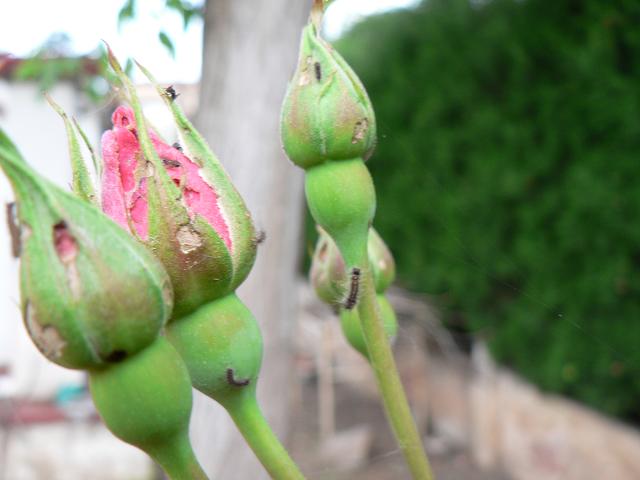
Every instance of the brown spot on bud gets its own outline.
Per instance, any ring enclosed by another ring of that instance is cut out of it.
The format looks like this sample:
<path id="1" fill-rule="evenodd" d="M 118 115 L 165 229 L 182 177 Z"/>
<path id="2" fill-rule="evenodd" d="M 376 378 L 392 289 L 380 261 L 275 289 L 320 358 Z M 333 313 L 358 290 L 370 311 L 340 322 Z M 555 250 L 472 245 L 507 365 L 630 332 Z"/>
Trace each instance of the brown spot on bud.
<path id="1" fill-rule="evenodd" d="M 312 57 L 308 56 L 305 60 L 305 65 L 302 70 L 298 82 L 298 86 L 305 86 L 311 83 L 311 71 L 313 67 L 314 62 Z"/>
<path id="2" fill-rule="evenodd" d="M 266 232 L 262 230 L 261 230 L 257 232 L 256 233 L 253 239 L 255 245 L 257 245 L 261 244 L 266 240 L 267 236 Z"/>
<path id="3" fill-rule="evenodd" d="M 75 260 L 78 254 L 78 245 L 76 239 L 70 232 L 67 223 L 63 220 L 53 226 L 53 235 L 54 247 L 58 256 L 64 267 L 71 292 L 75 298 L 79 298 L 81 294 L 80 278 Z"/>
<path id="4" fill-rule="evenodd" d="M 75 237 L 71 234 L 65 221 L 63 220 L 53 226 L 53 233 L 54 245 L 56 252 L 62 263 L 67 264 L 71 262 L 76 258 L 78 251 L 77 243 Z"/>
<path id="5" fill-rule="evenodd" d="M 353 134 L 352 139 L 352 144 L 355 144 L 363 140 L 365 136 L 368 129 L 369 124 L 368 119 L 364 118 L 362 120 L 358 121 L 355 125 Z"/>
<path id="6" fill-rule="evenodd" d="M 51 325 L 42 325 L 37 321 L 35 309 L 27 299 L 24 309 L 24 322 L 30 336 L 41 353 L 51 360 L 57 360 L 63 355 L 63 351 L 67 344 L 58 332 L 57 328 Z"/>
<path id="7" fill-rule="evenodd" d="M 6 205 L 7 224 L 11 239 L 11 253 L 14 258 L 18 258 L 21 253 L 20 224 L 17 215 L 17 205 L 14 201 Z"/>
<path id="8" fill-rule="evenodd" d="M 193 227 L 189 225 L 185 225 L 180 227 L 176 235 L 176 238 L 179 244 L 181 252 L 185 254 L 189 254 L 198 249 L 202 246 L 202 239 L 199 233 L 193 229 Z"/>

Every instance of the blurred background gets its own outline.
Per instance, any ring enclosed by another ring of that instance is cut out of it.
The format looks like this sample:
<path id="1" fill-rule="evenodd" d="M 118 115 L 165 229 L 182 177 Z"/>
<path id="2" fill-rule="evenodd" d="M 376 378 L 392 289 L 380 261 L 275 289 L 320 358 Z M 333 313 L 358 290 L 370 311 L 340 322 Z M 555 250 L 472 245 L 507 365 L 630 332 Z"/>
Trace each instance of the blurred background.
<path id="1" fill-rule="evenodd" d="M 324 33 L 360 75 L 373 102 L 378 122 L 378 147 L 368 163 L 377 186 L 378 204 L 375 226 L 388 243 L 397 261 L 398 279 L 390 297 L 401 321 L 395 351 L 415 416 L 439 479 L 640 479 L 640 280 L 640 163 L 640 3 L 634 0 L 336 0 L 325 14 Z M 250 278 L 240 291 L 261 323 L 266 346 L 259 393 L 270 420 L 311 479 L 409 479 L 387 426 L 367 363 L 347 346 L 331 310 L 316 301 L 305 277 L 316 235 L 305 211 L 301 175 L 282 155 L 278 132 L 279 105 L 295 65 L 300 30 L 307 18 L 310 2 L 295 0 L 135 0 L 100 2 L 25 0 L 4 5 L 0 21 L 0 123 L 34 167 L 63 186 L 71 181 L 63 123 L 40 96 L 45 89 L 83 125 L 96 149 L 117 101 L 99 40 L 106 39 L 139 84 L 147 114 L 168 139 L 176 136 L 161 103 L 129 60 L 135 58 L 180 93 L 179 101 L 220 156 L 267 237 Z M 18 267 L 7 232 L 0 234 L 0 480 L 79 479 L 129 480 L 162 478 L 142 453 L 114 439 L 96 418 L 82 375 L 44 362 L 23 330 L 18 307 Z M 199 458 L 212 477 L 230 479 L 266 478 L 221 409 L 196 395 L 192 435 Z M 7 181 L 0 179 L 0 202 L 13 200 Z"/>

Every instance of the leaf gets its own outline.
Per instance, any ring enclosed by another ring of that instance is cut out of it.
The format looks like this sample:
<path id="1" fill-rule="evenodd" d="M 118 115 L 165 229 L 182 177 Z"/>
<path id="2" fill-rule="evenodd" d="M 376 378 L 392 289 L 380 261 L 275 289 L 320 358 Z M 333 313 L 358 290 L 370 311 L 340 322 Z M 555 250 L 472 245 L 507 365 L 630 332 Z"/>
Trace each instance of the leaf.
<path id="1" fill-rule="evenodd" d="M 183 22 L 183 28 L 185 31 L 188 27 L 192 19 L 202 17 L 203 12 L 201 7 L 191 5 L 190 3 L 183 0 L 166 0 L 165 5 L 168 9 L 172 9 L 178 12 L 182 16 Z"/>
<path id="2" fill-rule="evenodd" d="M 136 0 L 127 0 L 127 1 L 120 10 L 118 14 L 118 22 L 117 20 L 118 29 L 120 29 L 123 23 L 127 21 L 132 19 L 135 15 L 135 10 Z"/>
<path id="3" fill-rule="evenodd" d="M 159 41 L 165 46 L 172 57 L 173 58 L 175 58 L 175 47 L 172 40 L 170 38 L 164 31 L 160 31 L 158 35 Z"/>

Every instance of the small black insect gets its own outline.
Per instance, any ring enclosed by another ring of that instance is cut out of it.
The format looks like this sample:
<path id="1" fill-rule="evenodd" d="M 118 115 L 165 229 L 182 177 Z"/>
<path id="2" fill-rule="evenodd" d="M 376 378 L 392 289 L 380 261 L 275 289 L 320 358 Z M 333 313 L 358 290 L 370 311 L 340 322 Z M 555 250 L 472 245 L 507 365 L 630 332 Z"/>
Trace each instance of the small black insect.
<path id="1" fill-rule="evenodd" d="M 174 85 L 171 85 L 166 88 L 165 87 L 165 92 L 168 97 L 169 97 L 171 101 L 175 101 L 176 99 L 180 94 L 176 92 L 176 91 L 173 86 Z"/>
<path id="2" fill-rule="evenodd" d="M 177 142 L 176 142 L 172 144 L 172 147 L 182 152 L 183 150 L 182 146 Z"/>
<path id="3" fill-rule="evenodd" d="M 19 258 L 21 251 L 21 246 L 20 233 L 21 231 L 19 221 L 17 215 L 17 206 L 15 202 L 11 202 L 6 204 L 6 208 L 7 224 L 11 239 L 11 252 L 14 258 Z"/>
<path id="4" fill-rule="evenodd" d="M 350 289 L 349 294 L 344 304 L 344 308 L 347 310 L 353 309 L 357 302 L 358 298 L 359 285 L 361 272 L 359 268 L 355 267 L 352 269 L 351 278 Z"/>
<path id="5" fill-rule="evenodd" d="M 234 371 L 231 367 L 226 370 L 226 375 L 227 383 L 233 386 L 239 387 L 243 387 L 249 385 L 250 381 L 250 379 L 235 379 L 234 375 Z"/>
<path id="6" fill-rule="evenodd" d="M 320 81 L 322 78 L 322 72 L 321 65 L 319 62 L 315 62 L 314 66 L 315 76 L 317 81 Z"/>
<path id="7" fill-rule="evenodd" d="M 181 163 L 178 161 L 170 159 L 162 158 L 163 164 L 168 167 L 171 167 L 176 168 L 181 166 Z"/>
<path id="8" fill-rule="evenodd" d="M 262 244 L 266 239 L 267 237 L 266 231 L 261 230 L 257 232 L 254 238 L 254 241 L 256 245 Z"/>

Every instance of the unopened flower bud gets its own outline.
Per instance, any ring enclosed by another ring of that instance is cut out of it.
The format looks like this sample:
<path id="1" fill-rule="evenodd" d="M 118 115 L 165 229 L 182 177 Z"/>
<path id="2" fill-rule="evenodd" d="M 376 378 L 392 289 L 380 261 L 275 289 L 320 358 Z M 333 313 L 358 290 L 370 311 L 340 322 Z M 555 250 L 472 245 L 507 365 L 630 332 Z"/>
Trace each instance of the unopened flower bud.
<path id="1" fill-rule="evenodd" d="M 172 291 L 168 276 L 157 259 L 96 208 L 57 187 L 33 171 L 24 161 L 6 135 L 0 131 L 0 165 L 9 179 L 15 192 L 20 226 L 21 262 L 21 303 L 25 325 L 35 345 L 48 359 L 64 367 L 79 369 L 92 369 L 124 360 L 153 342 L 171 313 Z"/>
<path id="2" fill-rule="evenodd" d="M 191 313 L 204 304 L 233 292 L 246 277 L 255 259 L 256 250 L 255 231 L 247 208 L 220 163 L 201 136 L 188 121 L 175 103 L 175 91 L 160 88 L 146 70 L 142 69 L 154 84 L 172 113 L 180 139 L 180 146 L 167 145 L 153 130 L 147 128 L 135 88 L 122 71 L 113 54 L 109 52 L 111 64 L 127 90 L 132 108 L 120 107 L 113 114 L 113 129 L 105 133 L 102 140 L 104 167 L 102 179 L 102 208 L 110 217 L 145 243 L 162 262 L 169 273 L 175 292 L 174 317 L 178 318 Z"/>
<path id="3" fill-rule="evenodd" d="M 372 105 L 360 80 L 343 58 L 331 45 L 319 36 L 316 25 L 311 21 L 303 31 L 297 68 L 289 86 L 282 108 L 281 129 L 283 147 L 291 161 L 305 169 L 329 160 L 341 160 L 357 158 L 367 159 L 373 150 L 376 138 L 376 123 Z"/>
<path id="4" fill-rule="evenodd" d="M 337 305 L 342 304 L 350 289 L 350 272 L 347 271 L 345 263 L 334 241 L 322 228 L 318 227 L 319 236 L 313 256 L 310 272 L 310 279 L 317 296 L 324 302 L 331 305 Z M 383 294 L 395 278 L 395 263 L 392 255 L 387 246 L 375 229 L 370 228 L 367 245 L 369 264 L 373 274 L 376 292 Z"/>
<path id="5" fill-rule="evenodd" d="M 346 339 L 352 347 L 368 359 L 369 357 L 365 339 L 363 333 L 358 311 L 354 309 L 350 310 L 342 309 L 340 312 L 341 327 Z M 397 317 L 393 308 L 384 294 L 377 294 L 376 297 L 382 320 L 385 333 L 389 340 L 393 341 L 397 333 L 398 327 Z"/>

